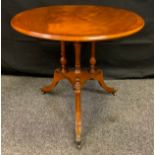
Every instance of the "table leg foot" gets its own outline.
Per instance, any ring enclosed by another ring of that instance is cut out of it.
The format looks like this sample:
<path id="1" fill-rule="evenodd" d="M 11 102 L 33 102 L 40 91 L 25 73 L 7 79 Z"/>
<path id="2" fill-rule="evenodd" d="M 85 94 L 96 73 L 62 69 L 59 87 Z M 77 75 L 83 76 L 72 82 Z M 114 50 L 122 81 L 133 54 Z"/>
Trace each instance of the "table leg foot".
<path id="1" fill-rule="evenodd" d="M 59 70 L 57 69 L 56 71 L 55 69 L 54 76 L 53 80 L 52 80 L 50 85 L 45 86 L 42 88 L 41 89 L 41 90 L 44 94 L 47 93 L 51 92 L 56 86 L 58 83 L 62 78 Z"/>
<path id="2" fill-rule="evenodd" d="M 116 88 L 112 88 L 113 90 L 112 95 L 115 96 L 117 91 L 117 89 Z"/>
<path id="3" fill-rule="evenodd" d="M 115 96 L 116 90 L 117 89 L 107 86 L 106 83 L 103 81 L 98 81 L 101 87 L 107 92 Z"/>
<path id="4" fill-rule="evenodd" d="M 102 88 L 107 92 L 115 96 L 115 94 L 117 90 L 114 88 L 107 86 L 107 85 L 104 80 L 103 73 L 102 71 L 101 74 L 97 77 L 96 78 L 96 79 Z"/>
<path id="5" fill-rule="evenodd" d="M 51 92 L 56 86 L 58 83 L 57 81 L 53 80 L 50 85 L 46 86 L 45 85 L 42 89 L 41 87 L 41 91 L 43 92 L 43 94 Z"/>
<path id="6" fill-rule="evenodd" d="M 76 145 L 78 149 L 81 149 L 81 139 L 76 139 Z"/>

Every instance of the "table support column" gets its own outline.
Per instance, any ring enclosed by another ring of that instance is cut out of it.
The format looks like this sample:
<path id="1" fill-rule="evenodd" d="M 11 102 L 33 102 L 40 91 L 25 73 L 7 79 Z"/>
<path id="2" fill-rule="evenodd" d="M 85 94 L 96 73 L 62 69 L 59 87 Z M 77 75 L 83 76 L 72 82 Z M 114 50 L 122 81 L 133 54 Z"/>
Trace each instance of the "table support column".
<path id="1" fill-rule="evenodd" d="M 81 61 L 80 63 L 81 59 L 80 57 L 81 55 L 81 44 L 79 42 L 75 42 L 74 44 L 75 50 L 75 73 L 80 73 L 81 71 Z"/>
<path id="2" fill-rule="evenodd" d="M 95 53 L 95 42 L 92 42 L 91 45 L 91 54 L 89 62 L 90 62 L 90 73 L 95 73 L 95 66 L 96 62 Z"/>
<path id="3" fill-rule="evenodd" d="M 67 62 L 66 57 L 65 44 L 65 42 L 63 41 L 61 41 L 61 56 L 60 60 L 61 66 L 61 70 L 62 72 L 66 72 L 66 66 Z"/>

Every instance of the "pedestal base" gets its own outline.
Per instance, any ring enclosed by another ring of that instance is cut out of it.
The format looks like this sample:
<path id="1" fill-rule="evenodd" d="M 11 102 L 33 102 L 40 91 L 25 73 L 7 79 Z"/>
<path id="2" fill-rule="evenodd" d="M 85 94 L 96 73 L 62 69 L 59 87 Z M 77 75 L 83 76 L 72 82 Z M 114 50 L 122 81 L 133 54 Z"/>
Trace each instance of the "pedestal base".
<path id="1" fill-rule="evenodd" d="M 106 84 L 104 81 L 103 71 L 99 69 L 96 69 L 95 64 L 96 64 L 95 53 L 95 42 L 92 42 L 91 46 L 91 50 L 90 65 L 89 70 L 82 70 L 81 67 L 80 59 L 81 51 L 81 44 L 80 42 L 76 42 L 74 43 L 75 51 L 75 70 L 70 70 L 66 69 L 66 66 L 67 62 L 65 52 L 66 54 L 65 48 L 65 44 L 62 40 L 61 45 L 61 59 L 60 57 L 61 68 L 54 71 L 54 77 L 50 85 L 44 87 L 40 90 L 44 93 L 47 93 L 53 90 L 60 80 L 66 79 L 70 82 L 73 87 L 75 94 L 75 140 L 78 147 L 79 148 L 80 148 L 81 140 L 81 98 L 81 90 L 84 84 L 87 80 L 97 80 L 100 85 L 105 91 L 114 95 L 116 91 L 115 89 L 108 86 Z"/>
<path id="2" fill-rule="evenodd" d="M 75 92 L 75 101 L 76 105 L 75 122 L 75 131 L 76 135 L 75 140 L 78 148 L 80 148 L 81 140 L 81 105 L 80 101 L 81 89 L 86 81 L 89 80 L 97 80 L 100 85 L 105 91 L 114 95 L 115 95 L 116 89 L 110 87 L 105 84 L 103 76 L 103 71 L 99 69 L 95 70 L 95 72 L 93 73 L 91 73 L 87 70 L 81 70 L 80 72 L 70 71 L 62 72 L 61 69 L 56 69 L 54 73 L 54 77 L 50 85 L 44 87 L 40 90 L 44 93 L 48 93 L 54 89 L 60 80 L 67 79 L 71 84 L 72 85 Z"/>

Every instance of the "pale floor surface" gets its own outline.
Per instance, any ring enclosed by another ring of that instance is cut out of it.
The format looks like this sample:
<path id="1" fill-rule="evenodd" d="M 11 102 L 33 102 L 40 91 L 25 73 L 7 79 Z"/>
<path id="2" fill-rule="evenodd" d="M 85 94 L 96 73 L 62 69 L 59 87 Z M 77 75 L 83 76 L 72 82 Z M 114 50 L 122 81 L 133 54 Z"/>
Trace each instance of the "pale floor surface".
<path id="1" fill-rule="evenodd" d="M 82 122 L 83 142 L 81 150 L 77 149 L 74 143 L 74 93 L 69 83 L 65 80 L 60 82 L 56 88 L 54 89 L 52 93 L 44 95 L 40 92 L 39 88 L 50 82 L 50 78 L 19 77 L 17 76 L 2 76 L 2 155 L 153 155 L 153 80 L 117 80 L 105 81 L 110 85 L 118 88 L 117 96 L 113 96 L 104 92 L 97 82 L 93 81 L 88 81 L 84 87 L 82 94 Z"/>

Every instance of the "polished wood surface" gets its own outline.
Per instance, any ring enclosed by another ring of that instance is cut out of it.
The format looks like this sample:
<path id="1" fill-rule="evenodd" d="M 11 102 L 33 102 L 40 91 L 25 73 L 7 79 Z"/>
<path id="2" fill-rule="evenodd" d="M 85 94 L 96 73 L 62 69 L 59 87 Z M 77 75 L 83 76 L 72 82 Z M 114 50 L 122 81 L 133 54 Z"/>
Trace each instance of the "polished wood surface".
<path id="1" fill-rule="evenodd" d="M 140 16 L 133 12 L 122 9 L 110 7 L 101 6 L 81 5 L 66 5 L 62 6 L 51 6 L 39 8 L 34 9 L 22 12 L 18 14 L 11 20 L 11 24 L 14 29 L 24 34 L 35 37 L 53 40 L 70 41 L 92 41 L 114 39 L 127 36 L 135 33 L 142 29 L 144 25 L 144 21 Z"/>

